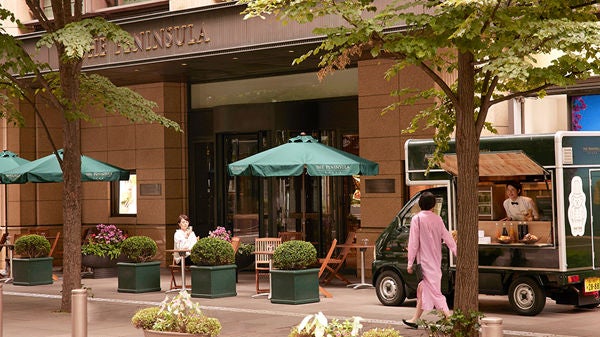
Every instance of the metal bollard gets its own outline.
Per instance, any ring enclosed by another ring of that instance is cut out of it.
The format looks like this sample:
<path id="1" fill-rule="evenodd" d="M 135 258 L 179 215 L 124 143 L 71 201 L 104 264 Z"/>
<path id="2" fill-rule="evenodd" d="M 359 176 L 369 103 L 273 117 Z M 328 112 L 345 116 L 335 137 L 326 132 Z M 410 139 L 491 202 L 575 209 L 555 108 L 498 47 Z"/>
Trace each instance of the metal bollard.
<path id="1" fill-rule="evenodd" d="M 496 317 L 486 317 L 481 319 L 481 337 L 503 337 L 502 322 L 503 322 L 502 318 Z"/>
<path id="2" fill-rule="evenodd" d="M 73 289 L 72 292 L 72 303 L 71 307 L 72 327 L 72 337 L 87 337 L 87 289 Z"/>

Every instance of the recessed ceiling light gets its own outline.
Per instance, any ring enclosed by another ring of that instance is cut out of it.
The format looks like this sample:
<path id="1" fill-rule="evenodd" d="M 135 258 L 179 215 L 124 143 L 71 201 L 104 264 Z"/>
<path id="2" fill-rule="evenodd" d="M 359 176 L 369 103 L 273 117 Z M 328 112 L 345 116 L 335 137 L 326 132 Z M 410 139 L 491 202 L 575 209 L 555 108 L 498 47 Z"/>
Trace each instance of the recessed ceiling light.
<path id="1" fill-rule="evenodd" d="M 288 50 L 289 53 L 293 53 L 296 51 L 292 50 Z"/>
<path id="2" fill-rule="evenodd" d="M 237 60 L 240 58 L 236 57 L 232 57 L 232 60 Z"/>
<path id="3" fill-rule="evenodd" d="M 187 63 L 181 63 L 182 66 L 187 66 Z"/>

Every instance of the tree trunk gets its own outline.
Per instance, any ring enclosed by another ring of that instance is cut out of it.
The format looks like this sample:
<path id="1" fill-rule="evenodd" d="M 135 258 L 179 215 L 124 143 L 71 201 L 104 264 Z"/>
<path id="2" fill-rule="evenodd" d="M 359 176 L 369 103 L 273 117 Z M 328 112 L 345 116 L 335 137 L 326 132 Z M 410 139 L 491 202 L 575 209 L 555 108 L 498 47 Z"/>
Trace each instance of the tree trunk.
<path id="1" fill-rule="evenodd" d="M 81 160 L 80 137 L 80 121 L 75 118 L 69 118 L 71 110 L 67 110 L 63 115 L 63 144 L 64 152 L 62 166 L 64 182 L 63 189 L 63 222 L 64 242 L 63 279 L 61 311 L 66 312 L 71 312 L 71 294 L 73 289 L 81 288 L 81 216 L 82 212 L 81 205 Z M 71 63 L 65 64 L 61 63 L 59 68 L 62 88 L 65 96 L 72 105 L 66 109 L 73 109 L 78 100 L 79 86 L 79 75 L 80 63 Z"/>
<path id="2" fill-rule="evenodd" d="M 458 242 L 457 273 L 455 301 L 456 307 L 464 312 L 473 311 L 478 311 L 478 240 L 477 236 L 478 222 L 477 191 L 477 184 L 479 180 L 479 133 L 476 126 L 474 115 L 474 74 L 473 55 L 469 53 L 458 53 L 458 97 L 459 105 L 456 109 L 456 141 L 457 163 L 461 178 L 457 183 Z"/>

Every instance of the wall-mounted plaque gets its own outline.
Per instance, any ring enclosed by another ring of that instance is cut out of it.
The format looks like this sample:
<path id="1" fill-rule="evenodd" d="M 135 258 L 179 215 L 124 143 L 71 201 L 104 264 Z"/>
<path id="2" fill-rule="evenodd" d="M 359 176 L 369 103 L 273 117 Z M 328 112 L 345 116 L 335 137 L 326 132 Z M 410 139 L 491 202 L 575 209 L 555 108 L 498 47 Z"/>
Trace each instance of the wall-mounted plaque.
<path id="1" fill-rule="evenodd" d="M 140 196 L 160 196 L 162 192 L 162 186 L 159 182 L 155 184 L 140 184 Z"/>
<path id="2" fill-rule="evenodd" d="M 395 193 L 395 179 L 365 179 L 365 193 Z"/>

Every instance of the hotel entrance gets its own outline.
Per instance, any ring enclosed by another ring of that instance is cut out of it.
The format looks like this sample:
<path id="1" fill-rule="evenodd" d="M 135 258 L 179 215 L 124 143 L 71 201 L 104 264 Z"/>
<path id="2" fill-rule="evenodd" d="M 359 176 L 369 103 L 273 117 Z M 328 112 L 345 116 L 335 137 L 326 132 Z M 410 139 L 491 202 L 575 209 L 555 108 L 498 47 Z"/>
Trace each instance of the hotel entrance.
<path id="1" fill-rule="evenodd" d="M 265 178 L 249 176 L 229 176 L 224 168 L 221 178 L 224 186 L 222 217 L 236 236 L 240 236 L 243 242 L 253 242 L 255 237 L 276 237 L 281 232 L 301 232 L 305 240 L 314 243 L 318 248 L 322 252 L 334 238 L 341 240 L 345 239 L 346 232 L 356 229 L 359 224 L 359 215 L 356 211 L 360 193 L 356 193 L 358 177 L 312 177 L 308 175 L 303 176 Z M 228 134 L 220 136 L 224 157 L 223 167 L 230 163 L 247 157 L 284 143 L 290 138 L 299 135 L 301 131 L 277 131 L 272 133 Z M 336 134 L 332 130 L 313 134 L 320 142 L 331 146 L 336 143 Z M 356 145 L 348 139 L 358 139 L 354 136 L 339 136 L 339 144 Z M 306 223 L 302 225 L 302 198 L 304 198 Z"/>

